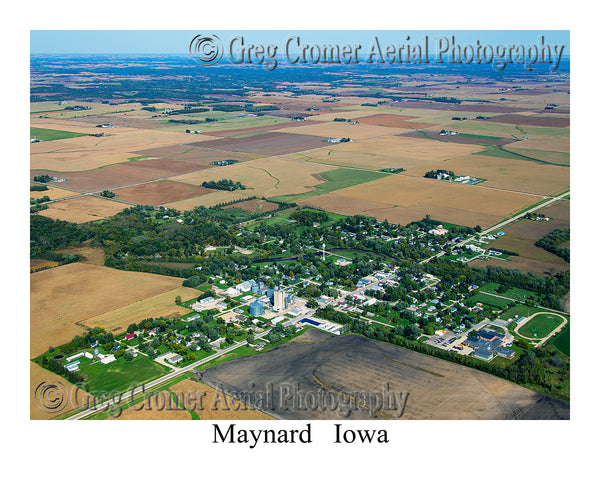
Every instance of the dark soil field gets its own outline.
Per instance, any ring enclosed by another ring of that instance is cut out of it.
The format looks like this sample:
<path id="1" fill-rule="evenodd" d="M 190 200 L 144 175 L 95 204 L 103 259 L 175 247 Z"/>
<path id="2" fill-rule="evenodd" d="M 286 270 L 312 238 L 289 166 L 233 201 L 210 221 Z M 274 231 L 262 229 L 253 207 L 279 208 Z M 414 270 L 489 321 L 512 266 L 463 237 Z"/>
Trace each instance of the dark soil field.
<path id="1" fill-rule="evenodd" d="M 275 132 L 270 132 L 243 138 L 227 138 L 196 143 L 190 143 L 189 146 L 193 146 L 231 151 L 237 151 L 254 154 L 263 155 L 282 155 L 322 147 L 327 145 L 327 138 L 310 135 L 303 135 Z"/>
<path id="2" fill-rule="evenodd" d="M 497 146 L 509 144 L 515 142 L 516 140 L 512 138 L 500 138 L 485 136 L 473 136 L 447 135 L 443 136 L 439 135 L 439 132 L 423 131 L 413 131 L 397 135 L 414 138 L 426 138 L 449 143 L 485 145 L 492 145 Z"/>
<path id="3" fill-rule="evenodd" d="M 172 181 L 157 181 L 116 190 L 115 192 L 118 196 L 118 199 L 123 200 L 142 205 L 160 205 L 206 194 L 213 192 L 213 190 L 184 183 Z"/>
<path id="4" fill-rule="evenodd" d="M 569 405 L 485 373 L 446 361 L 355 335 L 337 337 L 318 330 L 310 329 L 305 333 L 288 343 L 262 354 L 234 359 L 196 374 L 199 380 L 236 398 L 243 398 L 267 413 L 279 418 L 305 420 L 325 419 L 336 420 L 349 413 L 348 419 L 568 419 L 570 415 Z M 357 399 L 355 404 L 349 398 Z"/>
<path id="5" fill-rule="evenodd" d="M 144 155 L 150 157 L 156 157 L 167 160 L 177 160 L 196 163 L 205 165 L 209 165 L 213 162 L 230 159 L 239 161 L 239 162 L 251 160 L 260 157 L 255 155 L 251 155 L 235 152 L 224 152 L 217 150 L 213 150 L 205 148 L 180 145 L 171 145 L 173 146 L 160 147 L 136 151 L 135 154 L 140 155 Z M 195 135 L 190 135 L 191 140 L 195 138 Z"/>
<path id="6" fill-rule="evenodd" d="M 570 124 L 570 119 L 561 117 L 530 116 L 507 114 L 503 115 L 494 116 L 491 120 L 495 123 L 513 124 L 546 127 L 568 127 Z M 487 121 L 485 120 L 477 120 L 480 121 Z"/>
<path id="7" fill-rule="evenodd" d="M 366 117 L 358 118 L 359 123 L 373 125 L 401 128 L 410 128 L 417 129 L 430 127 L 435 124 L 412 122 L 411 120 L 417 117 L 388 114 L 379 114 Z"/>
<path id="8" fill-rule="evenodd" d="M 152 180 L 166 178 L 176 175 L 188 173 L 208 168 L 208 166 L 196 163 L 172 160 L 154 159 L 138 160 L 138 161 L 119 164 L 93 170 L 78 172 L 59 173 L 50 171 L 30 171 L 31 180 L 35 176 L 40 174 L 59 175 L 68 180 L 62 184 L 66 187 L 86 192 L 97 192 L 107 189 L 122 187 Z"/>
<path id="9" fill-rule="evenodd" d="M 231 130 L 213 131 L 207 132 L 207 135 L 227 138 L 263 132 L 267 132 L 287 128 L 304 126 L 321 123 L 322 122 L 306 120 L 302 121 L 289 122 L 272 125 L 262 126 Z M 293 118 L 296 115 L 292 115 Z"/>

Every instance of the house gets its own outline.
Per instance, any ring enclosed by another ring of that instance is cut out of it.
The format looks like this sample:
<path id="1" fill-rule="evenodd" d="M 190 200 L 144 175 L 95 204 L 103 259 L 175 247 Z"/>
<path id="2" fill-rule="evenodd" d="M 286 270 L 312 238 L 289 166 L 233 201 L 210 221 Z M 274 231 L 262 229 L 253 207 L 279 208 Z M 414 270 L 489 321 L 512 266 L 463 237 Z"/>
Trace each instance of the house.
<path id="1" fill-rule="evenodd" d="M 168 362 L 172 364 L 175 364 L 181 362 L 183 359 L 182 355 L 176 354 L 167 359 Z"/>
<path id="2" fill-rule="evenodd" d="M 135 334 L 134 333 L 130 333 L 125 336 L 125 340 L 129 341 L 130 340 L 134 339 L 135 338 Z"/>
<path id="3" fill-rule="evenodd" d="M 255 347 L 255 351 L 259 351 L 263 350 L 266 345 L 266 343 L 264 342 L 259 342 Z"/>

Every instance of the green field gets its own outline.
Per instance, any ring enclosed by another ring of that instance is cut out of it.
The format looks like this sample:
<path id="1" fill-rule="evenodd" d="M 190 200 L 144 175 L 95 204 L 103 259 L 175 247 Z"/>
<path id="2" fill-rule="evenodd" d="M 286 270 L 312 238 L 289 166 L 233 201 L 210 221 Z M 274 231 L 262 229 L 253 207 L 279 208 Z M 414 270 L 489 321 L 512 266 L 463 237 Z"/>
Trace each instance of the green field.
<path id="1" fill-rule="evenodd" d="M 484 292 L 497 294 L 506 297 L 519 301 L 523 302 L 529 299 L 535 300 L 538 296 L 533 292 L 518 288 L 511 288 L 502 293 L 498 293 L 498 289 L 500 285 L 496 283 L 488 283 L 479 288 L 479 292 Z"/>
<path id="2" fill-rule="evenodd" d="M 326 179 L 326 182 L 316 185 L 315 190 L 301 194 L 293 195 L 285 195 L 271 198 L 267 200 L 287 202 L 291 203 L 318 195 L 329 193 L 334 191 L 375 180 L 380 179 L 388 175 L 387 173 L 366 171 L 352 169 L 340 168 L 338 169 L 322 172 L 318 175 Z"/>
<path id="3" fill-rule="evenodd" d="M 457 134 L 458 137 L 473 138 L 485 140 L 499 140 L 503 138 L 503 137 L 492 136 L 475 134 L 461 133 Z"/>
<path id="4" fill-rule="evenodd" d="M 561 332 L 553 338 L 552 343 L 557 349 L 566 355 L 570 357 L 570 326 L 568 323 Z"/>
<path id="5" fill-rule="evenodd" d="M 513 302 L 504 298 L 500 298 L 490 295 L 483 292 L 480 292 L 472 296 L 467 299 L 467 302 L 475 304 L 477 302 L 492 306 L 494 307 L 505 308 Z"/>
<path id="6" fill-rule="evenodd" d="M 535 307 L 530 307 L 523 305 L 517 305 L 512 307 L 500 315 L 499 319 L 507 320 L 513 318 L 517 315 L 521 316 L 528 317 L 538 312 L 545 312 L 550 313 L 546 309 Z"/>
<path id="7" fill-rule="evenodd" d="M 156 378 L 168 373 L 169 369 L 149 359 L 148 357 L 138 354 L 138 356 L 129 362 L 122 357 L 109 364 L 105 365 L 98 361 L 90 362 L 85 359 L 81 359 L 80 366 L 80 373 L 86 377 L 84 383 L 88 386 L 90 391 L 115 392 L 122 392 L 128 389 L 132 384 L 140 384 Z"/>
<path id="8" fill-rule="evenodd" d="M 555 314 L 550 313 L 546 313 L 535 316 L 519 329 L 519 335 L 531 338 L 543 338 L 548 335 L 561 324 L 563 320 Z"/>
<path id="9" fill-rule="evenodd" d="M 549 152 L 533 150 L 520 150 L 524 153 L 519 153 L 516 151 L 511 151 L 501 146 L 494 146 L 482 151 L 474 153 L 474 155 L 482 155 L 495 157 L 512 159 L 530 161 L 542 164 L 565 166 L 569 166 L 569 155 L 567 154 L 556 152 Z"/>
<path id="10" fill-rule="evenodd" d="M 88 134 L 48 129 L 39 128 L 35 127 L 30 127 L 30 139 L 35 137 L 41 140 L 46 141 L 57 140 L 78 137 L 83 136 L 87 136 Z"/>

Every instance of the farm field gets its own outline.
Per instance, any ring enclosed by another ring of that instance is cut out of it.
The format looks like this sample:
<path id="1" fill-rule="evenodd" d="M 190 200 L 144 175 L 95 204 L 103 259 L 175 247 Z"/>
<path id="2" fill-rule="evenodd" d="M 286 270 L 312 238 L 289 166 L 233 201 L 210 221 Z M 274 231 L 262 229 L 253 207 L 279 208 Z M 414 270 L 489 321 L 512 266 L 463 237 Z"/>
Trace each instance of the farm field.
<path id="1" fill-rule="evenodd" d="M 236 204 L 223 207 L 223 209 L 227 209 L 236 208 L 244 210 L 252 213 L 259 212 L 269 212 L 278 209 L 279 205 L 275 203 L 260 199 L 256 199 L 252 200 L 249 200 L 237 203 Z"/>
<path id="2" fill-rule="evenodd" d="M 49 204 L 47 209 L 38 212 L 39 215 L 54 219 L 64 220 L 75 223 L 84 223 L 90 221 L 99 220 L 113 215 L 124 209 L 128 205 L 108 199 L 86 195 Z"/>
<path id="3" fill-rule="evenodd" d="M 198 147 L 193 147 L 186 145 L 177 144 L 163 147 L 151 148 L 141 150 L 134 152 L 135 154 L 159 158 L 167 160 L 178 160 L 207 166 L 214 162 L 225 160 L 235 160 L 239 162 L 246 161 L 262 157 L 259 155 L 253 155 L 236 152 L 230 152 Z M 188 136 L 195 139 L 198 136 Z"/>
<path id="4" fill-rule="evenodd" d="M 452 171 L 457 175 L 466 175 L 487 180 L 482 185 L 486 187 L 490 187 L 540 195 L 550 195 L 562 192 L 569 187 L 569 175 L 565 167 L 553 165 L 540 165 L 526 160 L 492 157 L 480 154 L 474 154 L 431 163 L 413 169 L 409 169 L 403 174 L 408 175 L 423 176 L 427 171 L 441 169 Z"/>
<path id="5" fill-rule="evenodd" d="M 368 183 L 347 188 L 325 195 L 301 201 L 300 203 L 346 215 L 357 214 L 365 214 L 383 220 L 387 218 L 389 222 L 406 224 L 411 221 L 420 220 L 428 214 L 433 218 L 442 219 L 450 223 L 473 227 L 478 224 L 483 228 L 488 227 L 531 203 L 531 197 L 509 192 L 499 191 L 420 178 L 416 178 L 399 175 L 390 175 L 385 178 Z"/>
<path id="6" fill-rule="evenodd" d="M 208 194 L 214 192 L 214 190 L 202 187 L 194 187 L 189 184 L 167 180 L 158 181 L 124 188 L 113 189 L 117 195 L 117 199 L 126 201 L 134 204 L 149 205 L 162 205 L 168 203 Z"/>
<path id="7" fill-rule="evenodd" d="M 357 140 L 390 135 L 405 132 L 407 127 L 400 128 L 385 126 L 365 124 L 361 123 L 354 125 L 350 122 L 330 121 L 332 122 L 316 122 L 310 125 L 281 130 L 282 132 L 338 138 L 347 137 L 353 140 Z"/>
<path id="8" fill-rule="evenodd" d="M 59 263 L 54 261 L 45 260 L 39 259 L 33 259 L 35 260 L 30 260 L 30 273 L 32 273 L 39 270 L 55 267 L 59 265 Z"/>
<path id="9" fill-rule="evenodd" d="M 282 155 L 309 149 L 314 149 L 327 143 L 327 138 L 321 136 L 307 135 L 300 135 L 296 133 L 283 133 L 278 131 L 238 138 L 226 138 L 215 140 L 209 140 L 202 142 L 188 142 L 186 145 L 230 151 L 262 155 Z"/>
<path id="10" fill-rule="evenodd" d="M 504 145 L 512 143 L 517 140 L 513 138 L 505 138 L 486 135 L 480 135 L 464 133 L 461 133 L 457 135 L 440 135 L 438 129 L 434 130 L 426 130 L 412 131 L 401 135 L 403 136 L 413 138 L 422 138 L 441 142 L 449 144 L 483 145 Z"/>
<path id="11" fill-rule="evenodd" d="M 293 159 L 326 164 L 377 170 L 384 168 L 402 168 L 409 169 L 427 165 L 433 162 L 474 153 L 483 150 L 483 146 L 450 144 L 424 139 L 410 138 L 403 136 L 387 136 L 374 139 L 369 139 L 341 144 L 332 144 L 327 147 L 286 156 Z"/>
<path id="12" fill-rule="evenodd" d="M 70 196 L 79 195 L 77 192 L 75 192 L 48 185 L 47 184 L 48 190 L 42 191 L 30 191 L 29 197 L 37 199 L 47 196 L 52 200 L 62 199 Z"/>
<path id="13" fill-rule="evenodd" d="M 258 391 L 265 389 L 265 383 L 298 385 L 299 391 L 305 394 L 326 384 L 328 390 L 341 393 L 378 391 L 387 383 L 391 392 L 410 392 L 403 410 L 378 410 L 379 418 L 404 419 L 514 419 L 569 418 L 568 405 L 485 373 L 418 353 L 355 335 L 335 337 L 311 328 L 303 334 L 279 348 L 261 354 L 229 361 L 208 369 L 199 374 L 200 380 L 212 386 L 222 385 L 226 393 L 234 394 L 247 388 L 248 382 L 252 382 Z M 275 391 L 273 414 L 286 419 L 309 420 L 337 418 L 338 411 L 279 409 L 279 393 Z M 360 409 L 351 411 L 349 419 L 369 419 L 369 412 Z M 347 362 L 348 352 L 352 352 L 352 362 Z"/>
<path id="14" fill-rule="evenodd" d="M 80 334 L 85 331 L 76 324 L 94 316 L 111 311 L 180 287 L 181 279 L 145 273 L 121 271 L 90 264 L 74 263 L 30 274 L 30 311 L 31 321 L 30 353 L 33 358 L 43 353 L 51 346 L 57 346 L 69 342 L 74 335 Z"/>
<path id="15" fill-rule="evenodd" d="M 381 126 L 405 129 L 418 129 L 430 127 L 434 125 L 430 123 L 415 122 L 416 117 L 403 115 L 387 114 L 377 114 L 363 117 L 359 117 L 360 124 L 377 125 Z"/>
<path id="16" fill-rule="evenodd" d="M 43 141 L 49 141 L 84 136 L 87 134 L 73 132 L 56 130 L 46 129 L 35 127 L 30 127 L 30 138 L 37 138 Z"/>
<path id="17" fill-rule="evenodd" d="M 522 160 L 535 163 L 535 164 L 569 166 L 571 157 L 561 152 L 551 152 L 519 149 L 510 149 L 509 146 L 493 146 L 479 153 L 483 156 L 496 157 L 506 159 L 511 159 Z"/>
<path id="18" fill-rule="evenodd" d="M 166 317 L 173 317 L 183 315 L 191 311 L 188 309 L 177 305 L 173 302 L 177 296 L 181 296 L 183 302 L 198 297 L 199 291 L 192 288 L 184 287 L 178 287 L 171 290 L 139 300 L 137 300 L 129 304 L 88 318 L 82 321 L 81 324 L 91 328 L 96 327 L 101 327 L 108 331 L 118 334 L 123 333 L 131 323 L 138 323 L 147 318 Z"/>

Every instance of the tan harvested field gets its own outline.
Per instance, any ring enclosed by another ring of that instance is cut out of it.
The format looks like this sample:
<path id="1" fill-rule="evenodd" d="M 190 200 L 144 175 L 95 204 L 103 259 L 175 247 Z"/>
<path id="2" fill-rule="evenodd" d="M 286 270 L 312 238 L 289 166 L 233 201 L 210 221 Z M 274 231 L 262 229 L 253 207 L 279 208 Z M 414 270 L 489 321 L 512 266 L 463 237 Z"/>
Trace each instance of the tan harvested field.
<path id="1" fill-rule="evenodd" d="M 516 151 L 527 150 L 539 150 L 553 152 L 566 153 L 570 153 L 570 142 L 563 142 L 543 141 L 533 140 L 529 139 L 515 143 L 510 145 L 510 150 Z M 523 154 L 527 155 L 526 151 L 523 152 Z"/>
<path id="2" fill-rule="evenodd" d="M 332 144 L 327 147 L 287 156 L 290 158 L 341 166 L 356 167 L 377 170 L 384 168 L 402 168 L 409 169 L 419 167 L 430 163 L 481 151 L 484 147 L 472 145 L 448 144 L 431 140 L 411 138 L 400 136 L 390 136 L 374 139 L 368 139 L 342 144 Z"/>
<path id="3" fill-rule="evenodd" d="M 455 420 L 480 419 L 569 419 L 570 413 L 569 404 L 543 395 L 481 371 L 356 335 L 335 336 L 310 328 L 302 335 L 278 348 L 253 356 L 233 359 L 199 373 L 200 380 L 214 387 L 221 386 L 224 392 L 231 395 L 248 392 L 248 385 L 253 385 L 253 392 L 265 392 L 270 384 L 273 392 L 273 399 L 266 412 L 287 420 L 339 420 L 345 411 L 349 413 L 348 420 L 401 419 Z M 315 397 L 317 408 L 298 408 L 290 396 Z M 376 392 L 393 396 L 396 401 L 376 406 Z M 360 407 L 353 403 L 340 404 L 340 396 L 353 397 L 359 393 Z M 374 392 L 370 400 L 367 392 Z"/>
<path id="4" fill-rule="evenodd" d="M 44 196 L 48 196 L 51 200 L 55 200 L 64 198 L 76 195 L 80 195 L 76 192 L 75 192 L 55 187 L 51 186 L 48 186 L 48 190 L 44 191 L 30 191 L 30 197 L 36 199 L 40 198 Z"/>
<path id="5" fill-rule="evenodd" d="M 231 205 L 224 207 L 224 209 L 237 208 L 251 212 L 267 212 L 275 210 L 279 208 L 279 204 L 260 199 L 256 199 L 252 200 L 249 200 Z"/>
<path id="6" fill-rule="evenodd" d="M 49 420 L 63 415 L 77 407 L 77 404 L 81 405 L 85 405 L 88 396 L 86 392 L 74 386 L 65 379 L 54 373 L 49 371 L 33 362 L 30 362 L 30 420 Z M 36 395 L 36 388 L 42 384 L 46 386 L 56 385 L 44 396 L 39 389 Z M 52 408 L 55 404 L 56 408 Z"/>
<path id="7" fill-rule="evenodd" d="M 303 193 L 314 190 L 314 186 L 324 181 L 316 179 L 313 175 L 336 168 L 334 166 L 318 165 L 275 157 L 270 157 L 236 164 L 221 168 L 212 169 L 192 174 L 177 177 L 177 181 L 200 186 L 204 181 L 217 180 L 225 178 L 240 182 L 247 186 L 246 190 L 238 190 L 233 192 L 221 191 L 205 195 L 199 199 L 202 205 L 212 205 L 224 201 L 251 196 L 265 197 Z"/>
<path id="8" fill-rule="evenodd" d="M 507 260 L 491 259 L 487 260 L 477 259 L 468 263 L 469 266 L 483 268 L 490 266 L 500 267 L 506 269 L 511 269 L 518 270 L 524 273 L 530 273 L 541 276 L 548 275 L 555 275 L 560 272 L 569 270 L 570 266 L 568 263 L 564 262 L 559 263 L 536 260 L 524 257 L 518 257 L 512 256 Z"/>
<path id="9" fill-rule="evenodd" d="M 298 203 L 317 207 L 341 214 L 366 214 L 382 220 L 387 218 L 390 222 L 403 224 L 424 218 L 428 214 L 434 219 L 471 227 L 477 224 L 484 228 L 490 226 L 513 213 L 534 202 L 537 198 L 526 195 L 440 181 L 399 175 L 389 175 L 384 178 L 360 185 L 350 187 L 328 194 L 303 200 Z M 378 206 L 372 208 L 373 202 L 379 202 Z"/>
<path id="10" fill-rule="evenodd" d="M 403 115 L 383 114 L 372 115 L 372 116 L 363 117 L 359 118 L 360 124 L 378 125 L 382 126 L 400 128 L 404 129 L 408 128 L 415 129 L 426 128 L 434 125 L 429 123 L 415 122 L 415 117 Z"/>
<path id="11" fill-rule="evenodd" d="M 154 130 L 144 130 L 125 127 L 121 128 L 97 128 L 88 133 L 105 133 L 110 136 L 102 137 L 78 137 L 31 144 L 30 150 L 31 154 L 30 169 L 45 169 L 63 172 L 73 172 L 92 169 L 123 162 L 127 162 L 129 158 L 136 156 L 136 151 L 148 148 L 154 148 L 182 143 L 190 140 L 190 135 Z M 52 128 L 77 131 L 71 128 L 71 123 L 62 122 L 62 124 L 53 125 Z M 33 127 L 42 126 L 32 122 Z M 45 122 L 43 128 L 50 128 Z M 213 137 L 203 137 L 208 141 Z M 202 141 L 199 137 L 195 141 Z"/>
<path id="12" fill-rule="evenodd" d="M 127 163 L 107 166 L 103 168 L 79 172 L 74 172 L 63 174 L 66 181 L 63 185 L 67 188 L 93 193 L 100 192 L 105 189 L 130 186 L 151 180 L 164 179 L 177 175 L 203 170 L 211 168 L 206 165 L 186 161 L 155 159 L 141 159 Z M 54 171 L 36 171 L 31 173 L 31 177 L 44 173 L 55 175 Z"/>
<path id="13" fill-rule="evenodd" d="M 98 315 L 92 316 L 80 323 L 91 328 L 96 327 L 101 327 L 116 334 L 123 333 L 131 323 L 138 323 L 147 318 L 166 317 L 173 317 L 183 315 L 190 312 L 190 310 L 175 304 L 174 301 L 177 296 L 181 296 L 183 302 L 199 296 L 199 291 L 191 288 L 180 287 L 139 300 L 135 301 L 128 305 L 111 310 Z"/>
<path id="14" fill-rule="evenodd" d="M 524 115 L 505 114 L 496 116 L 492 119 L 496 123 L 501 123 L 547 127 L 568 127 L 570 124 L 570 119 L 556 116 Z"/>
<path id="15" fill-rule="evenodd" d="M 194 187 L 189 184 L 166 180 L 143 184 L 131 187 L 122 188 L 114 190 L 120 200 L 123 200 L 137 204 L 146 205 L 160 205 L 203 195 L 213 192 L 214 190 L 202 187 Z"/>
<path id="16" fill-rule="evenodd" d="M 320 124 L 321 123 L 309 120 L 303 121 L 293 121 L 269 125 L 245 128 L 241 128 L 228 130 L 222 130 L 210 131 L 209 134 L 214 137 L 233 137 L 254 134 L 278 130 L 289 129 L 290 133 L 294 133 L 295 128 L 316 124 Z"/>
<path id="17" fill-rule="evenodd" d="M 44 216 L 49 218 L 63 220 L 75 223 L 83 223 L 91 221 L 98 220 L 114 215 L 128 206 L 126 204 L 99 197 L 86 195 L 49 204 L 47 209 L 37 212 L 38 215 Z"/>
<path id="18" fill-rule="evenodd" d="M 409 175 L 423 176 L 427 171 L 441 169 L 452 171 L 457 175 L 468 175 L 472 177 L 487 179 L 481 186 L 492 187 L 536 194 L 549 195 L 561 192 L 568 188 L 570 184 L 569 168 L 561 166 L 545 165 L 525 160 L 519 160 L 479 155 L 470 155 L 433 163 L 403 172 Z"/>
<path id="19" fill-rule="evenodd" d="M 310 125 L 280 130 L 282 132 L 295 133 L 299 134 L 323 136 L 337 138 L 348 137 L 355 140 L 391 135 L 405 132 L 410 127 L 392 128 L 389 126 L 384 126 L 364 124 L 360 123 L 352 126 L 351 122 L 338 122 L 332 121 L 330 122 L 324 122 L 314 123 Z M 342 114 L 340 117 L 345 118 Z"/>
<path id="20" fill-rule="evenodd" d="M 85 332 L 76 323 L 157 295 L 180 287 L 181 279 L 145 273 L 121 271 L 90 264 L 74 263 L 30 274 L 30 326 L 31 330 L 30 345 L 30 356 L 34 357 L 43 353 L 51 346 L 58 346 L 70 341 L 73 336 Z"/>

